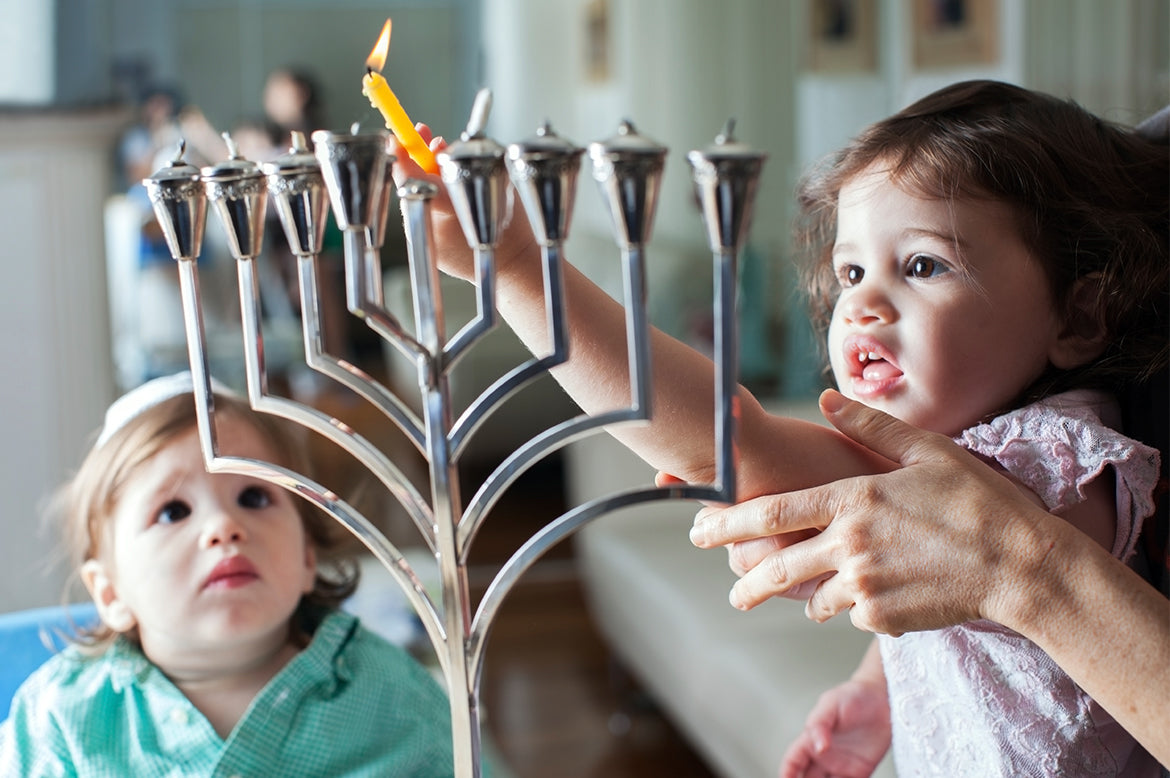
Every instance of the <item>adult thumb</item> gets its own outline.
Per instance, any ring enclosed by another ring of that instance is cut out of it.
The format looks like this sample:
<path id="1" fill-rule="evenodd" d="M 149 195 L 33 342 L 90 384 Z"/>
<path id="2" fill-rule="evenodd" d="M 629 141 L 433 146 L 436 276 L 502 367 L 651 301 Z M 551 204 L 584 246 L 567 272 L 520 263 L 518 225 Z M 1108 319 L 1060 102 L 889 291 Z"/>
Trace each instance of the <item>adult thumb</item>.
<path id="1" fill-rule="evenodd" d="M 932 449 L 940 436 L 914 427 L 883 412 L 848 398 L 833 389 L 827 389 L 819 398 L 821 413 L 839 431 L 859 444 L 884 457 L 905 466 L 924 458 L 927 449 Z"/>

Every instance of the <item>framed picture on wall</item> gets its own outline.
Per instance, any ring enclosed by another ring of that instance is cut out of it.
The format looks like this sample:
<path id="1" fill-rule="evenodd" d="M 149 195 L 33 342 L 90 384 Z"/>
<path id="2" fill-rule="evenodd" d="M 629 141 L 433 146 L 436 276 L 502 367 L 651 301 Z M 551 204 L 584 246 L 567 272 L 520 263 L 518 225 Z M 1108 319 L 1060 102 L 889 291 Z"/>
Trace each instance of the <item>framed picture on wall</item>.
<path id="1" fill-rule="evenodd" d="M 829 73 L 864 72 L 876 70 L 877 64 L 877 45 L 876 34 L 877 0 L 812 0 L 810 5 L 807 68 L 812 71 Z"/>
<path id="2" fill-rule="evenodd" d="M 913 22 L 914 65 L 921 69 L 995 63 L 998 56 L 997 25 L 997 0 L 913 0 Z"/>
<path id="3" fill-rule="evenodd" d="M 585 74 L 587 82 L 602 83 L 610 79 L 610 26 L 608 0 L 588 0 L 585 11 Z"/>

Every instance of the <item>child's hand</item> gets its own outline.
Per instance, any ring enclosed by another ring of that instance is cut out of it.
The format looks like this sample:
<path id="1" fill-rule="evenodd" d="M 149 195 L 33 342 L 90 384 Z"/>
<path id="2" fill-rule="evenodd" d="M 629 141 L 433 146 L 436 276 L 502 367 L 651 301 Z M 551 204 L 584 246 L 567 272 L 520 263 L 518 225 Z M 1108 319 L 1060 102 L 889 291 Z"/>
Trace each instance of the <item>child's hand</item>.
<path id="1" fill-rule="evenodd" d="M 464 235 L 456 217 L 446 190 L 438 175 L 427 174 L 409 155 L 405 149 L 392 134 L 388 151 L 397 158 L 392 168 L 396 186 L 401 186 L 409 179 L 425 180 L 438 186 L 440 192 L 431 202 L 431 218 L 434 242 L 431 248 L 432 256 L 443 271 L 455 276 L 469 280 L 474 277 L 474 268 Z M 420 122 L 416 127 L 425 143 L 436 153 L 444 149 L 446 144 L 442 137 L 433 137 L 430 128 Z"/>
<path id="2" fill-rule="evenodd" d="M 806 720 L 804 729 L 787 751 L 781 764 L 780 778 L 796 778 L 831 775 L 846 778 L 868 778 L 889 748 L 891 735 L 887 694 L 884 685 L 860 680 L 851 680 L 823 693 Z"/>
<path id="3" fill-rule="evenodd" d="M 420 179 L 427 180 L 439 186 L 440 192 L 431 202 L 433 237 L 432 255 L 443 272 L 467 280 L 474 280 L 474 265 L 470 248 L 456 216 L 445 186 L 438 175 L 426 174 L 392 135 L 389 150 L 397 159 L 393 167 L 395 183 L 400 186 L 408 179 Z M 509 181 L 507 185 L 507 197 L 504 205 L 503 224 L 495 252 L 497 273 L 501 273 L 517 259 L 531 260 L 528 265 L 538 273 L 536 245 L 527 218 Z M 427 125 L 420 123 L 415 126 L 421 137 L 431 150 L 437 153 L 448 147 L 442 136 L 435 137 Z"/>

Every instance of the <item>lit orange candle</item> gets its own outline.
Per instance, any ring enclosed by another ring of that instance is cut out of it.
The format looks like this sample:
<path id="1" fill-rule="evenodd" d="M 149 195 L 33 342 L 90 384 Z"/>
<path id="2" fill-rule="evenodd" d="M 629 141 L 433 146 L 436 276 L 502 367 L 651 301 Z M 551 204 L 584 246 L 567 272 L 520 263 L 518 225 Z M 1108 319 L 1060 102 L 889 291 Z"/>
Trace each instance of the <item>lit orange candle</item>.
<path id="1" fill-rule="evenodd" d="M 385 119 L 387 128 L 391 130 L 412 159 L 427 173 L 437 174 L 439 169 L 434 155 L 415 128 L 413 123 L 405 112 L 396 96 L 380 72 L 384 66 L 389 46 L 391 31 L 391 20 L 387 19 L 376 44 L 366 62 L 367 72 L 363 80 L 363 94 L 369 98 L 372 106 L 378 109 Z"/>

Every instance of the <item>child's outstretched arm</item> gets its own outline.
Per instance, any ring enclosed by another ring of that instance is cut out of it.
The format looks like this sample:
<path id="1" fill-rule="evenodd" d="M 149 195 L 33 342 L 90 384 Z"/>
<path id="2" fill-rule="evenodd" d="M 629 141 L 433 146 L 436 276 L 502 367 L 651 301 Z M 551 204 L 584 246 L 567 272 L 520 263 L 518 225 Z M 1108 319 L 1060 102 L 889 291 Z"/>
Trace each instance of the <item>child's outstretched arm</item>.
<path id="1" fill-rule="evenodd" d="M 614 436 L 652 466 L 688 482 L 709 483 L 714 479 L 714 365 L 707 357 L 655 328 L 651 333 L 653 422 L 646 425 L 620 425 L 611 431 Z M 816 424 L 768 414 L 750 393 L 739 387 L 738 485 L 740 498 L 813 485 L 843 477 L 889 470 L 893 465 L 836 432 Z M 628 405 L 630 396 L 624 307 L 568 262 L 563 269 L 570 360 L 551 372 L 584 411 L 594 414 Z M 495 249 L 499 309 L 500 313 L 529 349 L 538 355 L 550 352 L 539 250 L 518 200 Z M 444 272 L 467 279 L 473 276 L 471 253 L 444 192 L 433 202 L 434 256 Z M 399 181 L 426 176 L 405 154 L 399 152 L 394 174 Z M 420 132 L 436 151 L 442 148 L 441 140 L 432 140 L 429 129 L 420 124 Z"/>

